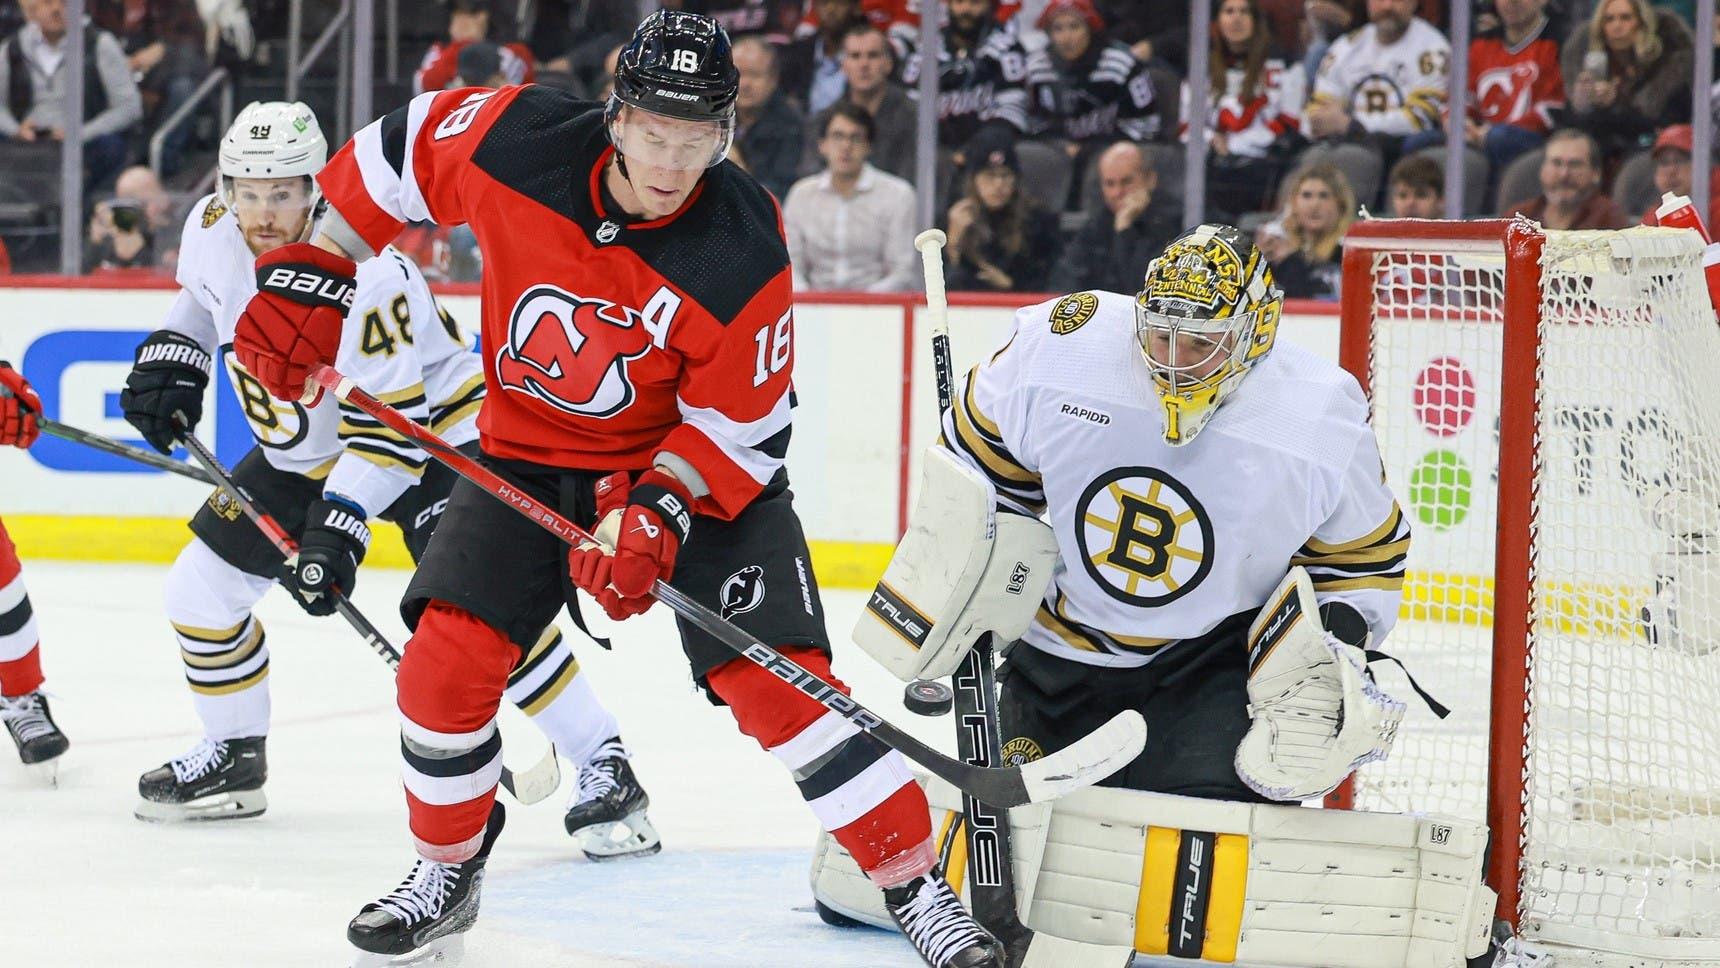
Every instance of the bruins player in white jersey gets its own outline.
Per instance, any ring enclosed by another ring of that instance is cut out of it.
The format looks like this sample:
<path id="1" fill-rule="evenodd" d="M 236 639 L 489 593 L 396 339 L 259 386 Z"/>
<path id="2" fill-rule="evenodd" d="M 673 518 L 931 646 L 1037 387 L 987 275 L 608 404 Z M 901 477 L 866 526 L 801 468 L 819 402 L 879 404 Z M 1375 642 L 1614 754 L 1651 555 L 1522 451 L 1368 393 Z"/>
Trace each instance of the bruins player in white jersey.
<path id="1" fill-rule="evenodd" d="M 1080 292 L 1019 310 L 1006 342 L 960 381 L 939 444 L 927 450 L 924 481 L 907 531 L 854 632 L 855 641 L 904 680 L 952 675 L 982 633 L 1004 646 L 999 708 L 1004 759 L 1028 761 L 1063 748 L 1122 709 L 1138 709 L 1149 725 L 1143 755 L 1094 789 L 1011 813 L 1013 870 L 1027 926 L 1057 939 L 1206 961 L 1356 968 L 1452 968 L 1486 952 L 1493 897 L 1481 878 L 1486 827 L 1458 819 L 1305 810 L 1295 804 L 1328 793 L 1360 765 L 1386 755 L 1405 707 L 1373 685 L 1366 655 L 1394 626 L 1411 533 L 1387 484 L 1359 385 L 1336 365 L 1276 339 L 1283 299 L 1261 254 L 1235 227 L 1203 224 L 1179 236 L 1147 268 L 1141 293 Z M 826 841 L 814 855 L 814 896 L 835 914 L 887 926 L 884 909 L 847 858 Z M 960 793 L 934 780 L 928 791 L 941 851 L 958 890 L 964 840 Z M 1028 964 L 1115 965 L 1113 949 L 1087 949 Z M 1329 916 L 1357 905 L 1390 912 L 1377 918 Z"/>
<path id="2" fill-rule="evenodd" d="M 1265 259 L 1235 228 L 1206 224 L 1181 235 L 1150 265 L 1138 297 L 1093 291 L 1022 309 L 1006 346 L 968 374 L 944 423 L 944 439 L 956 455 L 989 478 L 1004 509 L 1048 517 L 1059 553 L 1050 588 L 1003 667 L 1000 710 L 1007 756 L 1030 759 L 1062 747 L 1122 707 L 1138 708 L 1148 720 L 1150 739 L 1140 759 L 1104 783 L 1136 789 L 1231 800 L 1298 800 L 1324 794 L 1364 760 L 1383 753 L 1402 705 L 1374 695 L 1380 728 L 1371 736 L 1351 709 L 1314 710 L 1346 725 L 1329 736 L 1297 736 L 1336 755 L 1305 764 L 1301 781 L 1289 781 L 1290 764 L 1270 762 L 1284 747 L 1268 739 L 1310 712 L 1301 704 L 1263 709 L 1244 644 L 1256 615 L 1282 595 L 1287 573 L 1305 574 L 1331 654 L 1361 669 L 1364 649 L 1386 636 L 1396 618 L 1411 533 L 1384 477 L 1364 398 L 1353 378 L 1330 362 L 1275 340 L 1282 300 Z M 1267 741 L 1243 746 L 1251 728 Z"/>
<path id="3" fill-rule="evenodd" d="M 289 568 L 259 530 L 218 490 L 189 522 L 194 536 L 167 575 L 166 604 L 204 737 L 191 751 L 140 777 L 138 817 L 147 821 L 252 817 L 265 811 L 265 740 L 270 714 L 266 633 L 251 608 L 279 580 L 311 615 L 332 614 L 331 586 L 350 593 L 369 542 L 371 518 L 397 524 L 414 559 L 422 554 L 450 493 L 454 476 L 402 436 L 328 396 L 306 404 L 276 402 L 230 353 L 236 319 L 257 288 L 252 262 L 263 252 L 309 237 L 320 203 L 313 175 L 326 163 L 327 145 L 314 114 L 303 103 L 252 103 L 237 118 L 220 146 L 221 189 L 193 207 L 185 226 L 177 276 L 182 288 L 159 329 L 142 342 L 121 400 L 126 417 L 158 451 L 169 452 L 179 437 L 175 414 L 197 425 L 213 357 L 220 354 L 257 443 L 233 470 L 238 484 L 299 541 L 297 568 Z M 338 368 L 372 393 L 455 445 L 475 445 L 484 374 L 450 316 L 437 304 L 417 266 L 390 246 L 358 268 L 354 290 L 329 295 L 349 307 L 338 356 Z M 536 642 L 524 642 L 506 693 L 582 771 L 566 825 L 594 857 L 656 851 L 658 839 L 644 816 L 645 796 L 633 776 L 613 717 L 600 703 L 553 624 Z M 624 833 L 596 820 L 625 823 Z"/>

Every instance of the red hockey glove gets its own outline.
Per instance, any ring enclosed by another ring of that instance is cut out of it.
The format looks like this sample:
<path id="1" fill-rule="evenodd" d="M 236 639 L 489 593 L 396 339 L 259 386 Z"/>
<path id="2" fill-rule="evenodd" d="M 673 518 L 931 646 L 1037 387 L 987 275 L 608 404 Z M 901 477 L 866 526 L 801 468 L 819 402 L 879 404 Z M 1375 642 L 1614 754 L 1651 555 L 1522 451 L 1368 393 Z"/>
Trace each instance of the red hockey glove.
<path id="1" fill-rule="evenodd" d="M 353 261 L 302 241 L 270 251 L 256 260 L 257 294 L 252 297 L 237 321 L 233 347 L 240 362 L 276 399 L 297 400 L 304 396 L 307 378 L 316 366 L 335 362 L 344 318 L 354 299 L 356 266 Z"/>
<path id="2" fill-rule="evenodd" d="M 40 433 L 35 415 L 41 411 L 41 402 L 24 377 L 5 362 L 0 362 L 0 445 L 11 445 L 23 448 L 29 448 Z"/>
<path id="3" fill-rule="evenodd" d="M 569 552 L 569 571 L 573 583 L 593 596 L 611 618 L 618 620 L 646 611 L 654 600 L 650 593 L 655 580 L 670 578 L 678 552 L 691 525 L 691 497 L 684 485 L 668 474 L 652 469 L 629 486 L 625 472 L 605 476 L 596 486 L 598 521 L 594 536 L 610 547 L 589 542 Z"/>

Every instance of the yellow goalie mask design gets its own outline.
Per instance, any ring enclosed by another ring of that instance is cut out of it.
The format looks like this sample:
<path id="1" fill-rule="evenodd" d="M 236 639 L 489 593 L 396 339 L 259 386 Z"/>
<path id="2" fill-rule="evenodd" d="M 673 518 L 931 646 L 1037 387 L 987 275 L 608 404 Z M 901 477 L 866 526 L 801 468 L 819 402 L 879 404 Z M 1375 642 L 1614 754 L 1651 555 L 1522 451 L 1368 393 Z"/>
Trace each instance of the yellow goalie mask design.
<path id="1" fill-rule="evenodd" d="M 1161 402 L 1165 441 L 1179 446 L 1192 440 L 1257 362 L 1265 357 L 1274 344 L 1283 301 L 1265 258 L 1237 228 L 1219 224 L 1203 224 L 1180 235 L 1147 268 L 1143 288 L 1136 298 L 1136 334 Z"/>

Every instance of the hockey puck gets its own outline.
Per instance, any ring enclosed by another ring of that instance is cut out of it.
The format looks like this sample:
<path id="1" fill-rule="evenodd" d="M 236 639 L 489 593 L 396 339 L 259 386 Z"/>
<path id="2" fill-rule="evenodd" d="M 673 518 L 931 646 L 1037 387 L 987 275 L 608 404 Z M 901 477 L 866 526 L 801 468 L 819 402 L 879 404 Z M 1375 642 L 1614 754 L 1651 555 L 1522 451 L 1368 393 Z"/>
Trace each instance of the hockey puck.
<path id="1" fill-rule="evenodd" d="M 950 687 L 939 681 L 931 680 L 916 680 L 908 684 L 904 690 L 903 701 L 905 708 L 914 713 L 924 716 L 941 716 L 949 712 L 953 705 L 953 694 Z"/>

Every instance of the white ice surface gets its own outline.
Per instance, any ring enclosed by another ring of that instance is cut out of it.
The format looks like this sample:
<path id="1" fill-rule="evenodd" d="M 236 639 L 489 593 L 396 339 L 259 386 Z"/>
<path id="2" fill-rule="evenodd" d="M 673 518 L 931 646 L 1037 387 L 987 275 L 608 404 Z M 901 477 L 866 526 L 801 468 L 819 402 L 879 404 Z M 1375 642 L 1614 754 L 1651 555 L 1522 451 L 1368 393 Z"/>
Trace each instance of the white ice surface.
<path id="1" fill-rule="evenodd" d="M 312 620 L 275 590 L 258 609 L 269 635 L 274 716 L 269 742 L 268 813 L 252 821 L 152 826 L 132 819 L 137 775 L 188 749 L 199 735 L 173 638 L 160 607 L 164 568 L 26 562 L 24 575 L 41 628 L 44 667 L 56 717 L 71 739 L 57 790 L 43 787 L 0 745 L 0 966 L 163 968 L 345 965 L 344 925 L 362 904 L 393 888 L 413 861 L 398 774 L 398 741 L 388 669 L 336 618 Z M 466 943 L 469 968 L 639 966 L 879 968 L 920 963 L 900 937 L 882 931 L 829 929 L 813 914 L 806 873 L 816 825 L 784 770 L 693 689 L 667 611 L 660 607 L 617 628 L 615 652 L 604 653 L 569 629 L 583 667 L 620 720 L 666 848 L 655 858 L 602 864 L 585 862 L 561 828 L 564 791 L 531 809 L 509 805 L 509 823 L 491 860 L 480 921 Z M 846 642 L 863 595 L 825 592 L 837 668 L 863 702 L 947 752 L 953 744 L 947 720 L 924 720 L 900 708 L 900 684 Z M 406 638 L 395 609 L 407 572 L 366 570 L 355 600 L 398 643 Z"/>

